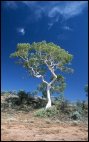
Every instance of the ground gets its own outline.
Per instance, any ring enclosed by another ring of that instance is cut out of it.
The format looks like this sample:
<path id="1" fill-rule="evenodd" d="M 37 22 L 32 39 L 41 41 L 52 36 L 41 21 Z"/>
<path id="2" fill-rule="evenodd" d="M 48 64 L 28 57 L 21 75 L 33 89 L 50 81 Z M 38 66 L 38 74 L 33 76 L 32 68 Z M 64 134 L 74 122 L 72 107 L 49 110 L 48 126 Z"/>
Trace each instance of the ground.
<path id="1" fill-rule="evenodd" d="M 81 123 L 73 122 L 62 122 L 58 120 L 55 120 L 57 121 L 47 118 L 39 118 L 34 116 L 33 113 L 34 112 L 25 112 L 19 111 L 19 112 L 12 110 L 8 111 L 10 112 L 4 111 L 1 114 L 1 141 L 88 141 L 88 125 L 87 123 L 79 122 Z"/>

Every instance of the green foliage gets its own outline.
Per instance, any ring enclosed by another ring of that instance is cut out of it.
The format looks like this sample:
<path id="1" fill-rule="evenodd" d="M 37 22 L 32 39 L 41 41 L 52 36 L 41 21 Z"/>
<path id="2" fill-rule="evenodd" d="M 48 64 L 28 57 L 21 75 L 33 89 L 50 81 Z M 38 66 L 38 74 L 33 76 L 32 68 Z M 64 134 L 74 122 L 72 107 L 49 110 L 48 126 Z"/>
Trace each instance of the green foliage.
<path id="1" fill-rule="evenodd" d="M 4 96 L 5 95 L 6 96 L 10 96 L 10 93 L 9 92 L 5 92 Z"/>
<path id="2" fill-rule="evenodd" d="M 76 111 L 72 113 L 71 118 L 71 119 L 76 120 L 80 119 L 81 117 L 80 113 L 77 111 Z"/>
<path id="3" fill-rule="evenodd" d="M 70 62 L 68 61 L 72 59 L 72 55 L 68 54 L 68 52 L 67 52 L 63 49 L 60 48 L 60 46 L 58 46 L 53 43 L 46 43 L 46 41 L 41 41 L 43 42 L 34 43 L 32 44 L 32 48 L 36 50 L 37 52 L 41 52 L 44 53 L 43 56 L 43 58 L 48 58 L 52 57 L 56 60 L 54 61 L 61 60 L 63 64 L 68 62 Z"/>
<path id="4" fill-rule="evenodd" d="M 62 113 L 67 114 L 69 114 L 71 110 L 69 105 L 69 101 L 64 99 L 63 95 L 61 95 L 60 98 L 59 97 L 57 101 L 56 99 L 55 105 L 57 109 L 58 110 Z"/>
<path id="5" fill-rule="evenodd" d="M 45 74 L 45 73 L 47 70 L 47 68 L 45 68 L 45 64 L 44 61 L 47 60 L 48 65 L 51 65 L 51 61 L 55 61 L 53 62 L 56 63 L 58 68 L 61 70 L 63 67 L 64 69 L 64 65 L 68 63 L 72 60 L 73 56 L 59 46 L 58 46 L 53 43 L 47 43 L 46 41 L 42 41 L 42 42 L 35 43 L 35 42 L 30 45 L 29 43 L 17 44 L 17 51 L 11 54 L 10 57 L 18 57 L 19 63 L 21 63 L 24 67 L 29 68 L 30 73 L 32 73 L 29 67 L 29 66 L 34 68 L 35 72 L 37 69 L 40 73 Z"/>
<path id="6" fill-rule="evenodd" d="M 40 93 L 41 90 L 42 93 L 42 97 L 47 98 L 47 90 L 46 92 L 47 88 L 47 86 L 43 81 L 37 88 L 37 89 Z"/>
<path id="7" fill-rule="evenodd" d="M 44 108 L 40 109 L 34 113 L 35 116 L 42 117 L 51 117 L 57 115 L 59 113 L 55 106 L 52 107 L 47 109 Z"/>
<path id="8" fill-rule="evenodd" d="M 10 57 L 21 57 L 19 56 L 24 57 L 26 57 L 24 58 L 28 57 L 28 52 L 30 49 L 30 44 L 26 43 L 28 44 L 22 43 L 24 44 L 19 43 L 18 45 L 17 43 L 17 51 L 11 54 Z"/>
<path id="9" fill-rule="evenodd" d="M 81 101 L 77 101 L 76 104 L 76 109 L 81 115 L 83 112 L 83 102 Z"/>
<path id="10" fill-rule="evenodd" d="M 57 78 L 52 85 L 51 92 L 54 93 L 59 93 L 57 94 L 64 92 L 64 90 L 66 86 L 65 80 L 63 76 L 61 75 L 57 75 Z"/>
<path id="11" fill-rule="evenodd" d="M 57 78 L 51 86 L 50 92 L 52 93 L 50 94 L 58 93 L 56 94 L 63 93 L 66 86 L 65 80 L 63 76 L 61 75 L 57 75 Z M 39 89 L 37 90 L 42 92 L 42 97 L 46 98 L 47 96 L 47 90 L 46 92 L 47 88 L 47 87 L 45 83 L 43 81 L 38 87 L 37 89 Z M 51 81 L 53 78 L 54 77 L 51 77 Z"/>
<path id="12" fill-rule="evenodd" d="M 14 94 L 10 95 L 5 94 L 7 93 L 3 94 L 7 96 L 5 96 L 5 102 L 6 103 L 2 104 L 2 108 L 5 109 L 6 107 L 3 106 L 9 106 L 7 108 L 10 108 L 18 110 L 29 111 L 33 109 L 36 109 L 41 108 L 45 106 L 47 102 L 45 99 L 41 99 L 40 97 L 36 97 L 36 99 L 34 95 L 38 92 L 35 91 L 31 93 L 31 92 L 26 93 L 25 91 L 21 90 L 20 90 L 17 95 L 12 95 Z"/>
<path id="13" fill-rule="evenodd" d="M 80 101 L 82 102 L 78 101 L 77 100 L 76 106 L 76 110 L 82 115 L 86 115 L 88 112 L 88 103 L 85 101 Z"/>
<path id="14" fill-rule="evenodd" d="M 54 73 L 56 77 L 56 75 L 55 71 L 58 69 L 63 72 L 69 72 L 74 71 L 65 65 L 69 63 L 70 63 L 73 57 L 73 55 L 69 54 L 68 51 L 66 51 L 59 46 L 53 43 L 52 42 L 48 43 L 45 41 L 41 41 L 43 42 L 39 42 L 35 43 L 35 42 L 31 44 L 27 43 L 22 43 L 17 44 L 17 48 L 16 52 L 13 53 L 9 56 L 12 57 L 16 57 L 18 58 L 18 62 L 16 62 L 20 64 L 25 68 L 26 68 L 31 76 L 40 78 L 41 76 L 42 81 L 46 83 L 46 86 L 43 82 L 39 87 L 38 85 L 38 90 L 41 91 L 42 91 L 43 96 L 47 97 L 46 96 L 47 82 L 43 80 L 48 70 L 49 69 L 54 77 Z M 50 90 L 51 94 L 55 93 L 59 93 L 63 92 L 66 86 L 65 80 L 63 76 L 58 74 L 57 76 L 57 80 L 56 78 L 54 82 L 53 78 L 54 80 L 53 76 L 52 79 L 50 76 L 51 83 L 50 87 L 51 86 Z M 22 93 L 20 97 L 22 100 L 24 93 L 25 92 L 20 92 Z M 53 83 L 52 81 L 53 80 Z"/>
<path id="15" fill-rule="evenodd" d="M 18 94 L 20 102 L 20 103 L 24 103 L 28 98 L 28 94 L 24 91 L 19 91 Z"/>

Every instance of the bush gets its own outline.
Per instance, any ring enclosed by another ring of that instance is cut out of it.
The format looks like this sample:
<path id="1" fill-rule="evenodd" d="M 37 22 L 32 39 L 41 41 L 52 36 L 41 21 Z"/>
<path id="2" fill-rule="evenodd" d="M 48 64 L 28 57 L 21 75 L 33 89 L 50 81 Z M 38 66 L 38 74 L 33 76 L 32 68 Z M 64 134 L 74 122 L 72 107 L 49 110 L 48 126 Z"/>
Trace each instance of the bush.
<path id="1" fill-rule="evenodd" d="M 35 109 L 39 109 L 45 107 L 47 102 L 46 100 L 39 98 L 35 99 L 34 100 L 35 103 L 32 104 L 34 108 Z"/>
<path id="2" fill-rule="evenodd" d="M 61 103 L 60 109 L 62 112 L 67 113 L 68 113 L 68 110 L 67 110 L 69 103 L 67 100 L 65 100 Z"/>
<path id="3" fill-rule="evenodd" d="M 77 111 L 76 111 L 72 113 L 71 118 L 71 119 L 76 120 L 80 119 L 81 117 L 80 113 Z"/>
<path id="4" fill-rule="evenodd" d="M 18 94 L 20 103 L 23 104 L 21 103 L 26 103 L 26 102 L 28 99 L 28 94 L 24 91 L 19 91 Z"/>
<path id="5" fill-rule="evenodd" d="M 1 103 L 1 111 L 3 111 L 9 107 L 9 104 L 5 102 L 3 103 Z"/>
<path id="6" fill-rule="evenodd" d="M 55 103 L 55 105 L 57 109 L 58 110 L 63 113 L 68 114 L 69 114 L 71 109 L 69 105 L 69 101 L 68 100 L 58 101 L 58 99 Z"/>
<path id="7" fill-rule="evenodd" d="M 84 116 L 84 115 L 88 114 L 88 103 L 85 101 L 80 101 L 82 102 L 78 101 L 77 100 L 76 107 L 77 111 L 82 115 Z"/>
<path id="8" fill-rule="evenodd" d="M 31 93 L 27 93 L 24 91 L 19 91 L 18 93 L 20 105 L 24 105 L 24 104 L 28 106 L 30 105 L 31 106 L 36 109 L 37 108 L 41 108 L 45 106 L 46 102 L 42 99 L 38 98 L 34 98 Z"/>
<path id="9" fill-rule="evenodd" d="M 50 117 L 54 116 L 58 114 L 58 109 L 57 111 L 56 107 L 53 106 L 53 107 L 46 109 L 44 108 L 40 109 L 34 113 L 35 116 L 42 117 Z"/>

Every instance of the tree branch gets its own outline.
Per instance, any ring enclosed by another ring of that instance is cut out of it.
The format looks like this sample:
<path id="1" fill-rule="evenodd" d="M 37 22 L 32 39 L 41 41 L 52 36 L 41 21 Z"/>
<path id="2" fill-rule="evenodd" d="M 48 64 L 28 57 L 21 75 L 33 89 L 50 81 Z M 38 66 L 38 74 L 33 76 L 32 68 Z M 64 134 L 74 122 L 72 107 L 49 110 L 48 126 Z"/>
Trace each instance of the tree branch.
<path id="1" fill-rule="evenodd" d="M 29 69 L 31 69 L 33 73 L 33 77 L 34 76 L 38 78 L 42 78 L 42 81 L 47 84 L 49 83 L 43 79 L 45 78 L 43 76 L 38 73 L 40 72 L 36 72 L 33 68 L 34 67 L 29 66 Z M 20 58 L 21 58 L 28 63 L 28 58 L 26 59 L 20 56 Z"/>
<path id="2" fill-rule="evenodd" d="M 44 80 L 44 78 L 41 74 L 42 80 L 43 82 L 47 84 L 48 84 L 48 82 Z"/>
<path id="3" fill-rule="evenodd" d="M 32 71 L 34 76 L 38 78 L 41 78 L 44 83 L 48 84 L 48 82 L 44 80 L 44 77 L 43 76 L 38 73 L 40 72 L 35 72 L 32 66 L 31 68 L 29 65 L 29 67 Z"/>
<path id="4" fill-rule="evenodd" d="M 54 78 L 49 84 L 51 85 L 57 78 L 57 76 L 54 71 L 54 65 L 53 68 L 51 67 L 47 64 L 47 60 L 45 60 L 45 64 L 46 64 L 48 68 L 51 72 L 54 77 Z"/>
<path id="5" fill-rule="evenodd" d="M 21 56 L 19 57 L 21 58 L 25 61 L 28 62 L 28 58 L 26 59 Z"/>

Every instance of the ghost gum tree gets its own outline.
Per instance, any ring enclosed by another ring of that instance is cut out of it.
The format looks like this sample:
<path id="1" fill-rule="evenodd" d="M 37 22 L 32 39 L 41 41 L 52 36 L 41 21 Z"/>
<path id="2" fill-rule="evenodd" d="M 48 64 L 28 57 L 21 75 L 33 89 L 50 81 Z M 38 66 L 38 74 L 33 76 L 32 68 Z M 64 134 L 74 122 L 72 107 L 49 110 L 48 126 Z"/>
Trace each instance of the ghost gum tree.
<path id="1" fill-rule="evenodd" d="M 21 64 L 22 64 L 22 66 L 26 68 L 31 76 L 38 78 L 42 80 L 42 83 L 44 83 L 46 87 L 47 93 L 47 98 L 48 102 L 46 106 L 46 108 L 52 107 L 51 106 L 51 100 L 50 91 L 52 88 L 54 92 L 55 89 L 56 91 L 61 90 L 61 91 L 64 90 L 65 83 L 64 82 L 64 77 L 61 75 L 56 73 L 56 70 L 59 70 L 65 72 L 71 72 L 72 70 L 72 69 L 67 67 L 66 64 L 70 63 L 71 59 L 72 61 L 73 56 L 59 46 L 58 46 L 53 43 L 48 43 L 45 41 L 41 41 L 43 42 L 39 42 L 35 43 L 35 42 L 31 44 L 27 43 L 17 44 L 17 51 L 11 54 L 10 56 L 13 57 L 17 57 L 18 59 L 18 63 Z M 49 70 L 52 76 L 50 76 L 50 81 L 47 81 L 47 79 L 45 79 L 45 76 L 48 70 Z"/>

